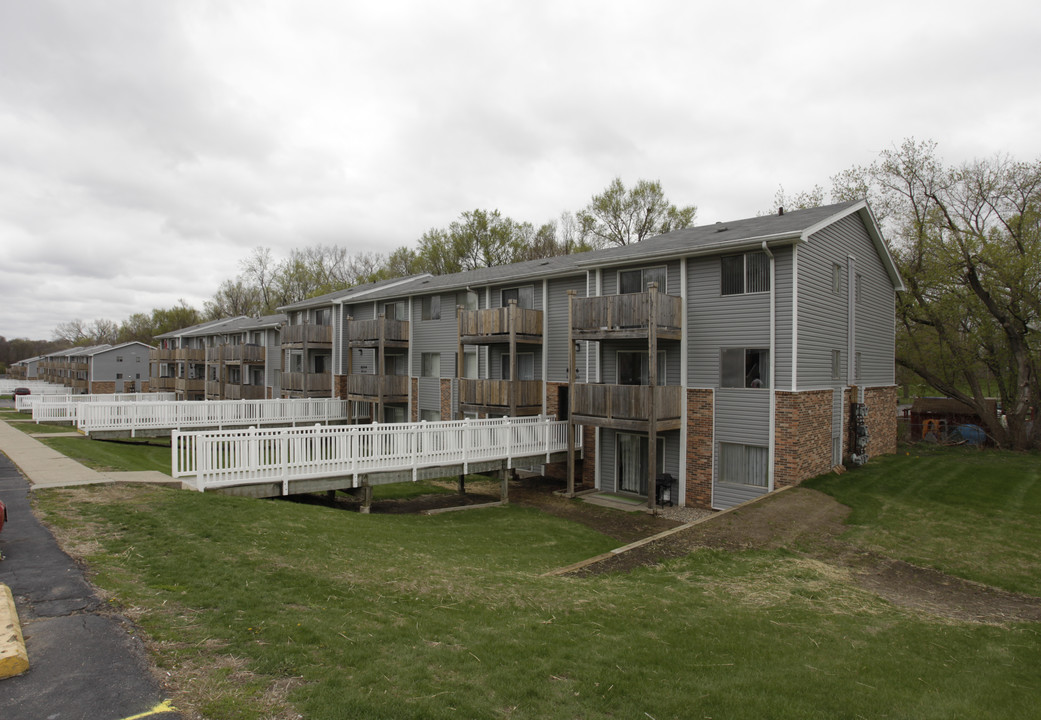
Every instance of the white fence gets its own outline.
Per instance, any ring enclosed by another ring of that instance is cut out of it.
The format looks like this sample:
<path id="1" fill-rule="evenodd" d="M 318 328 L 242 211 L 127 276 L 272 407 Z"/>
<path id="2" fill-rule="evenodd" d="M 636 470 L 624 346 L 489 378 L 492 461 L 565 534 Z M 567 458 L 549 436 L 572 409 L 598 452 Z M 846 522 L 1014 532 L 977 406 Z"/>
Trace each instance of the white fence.
<path id="1" fill-rule="evenodd" d="M 140 393 L 87 394 L 76 395 L 68 394 L 35 395 L 19 396 L 15 399 L 16 409 L 20 411 L 32 411 L 35 422 L 60 421 L 67 422 L 75 420 L 75 404 L 87 402 L 126 402 L 171 401 L 176 400 L 176 393 L 169 392 L 144 394 Z"/>
<path id="2" fill-rule="evenodd" d="M 245 401 L 199 401 L 107 403 L 84 403 L 76 406 L 76 426 L 88 435 L 93 432 L 130 431 L 131 435 L 144 430 L 172 430 L 195 427 L 202 428 L 218 428 L 257 425 L 317 423 L 346 420 L 348 416 L 348 401 L 326 398 L 289 399 Z"/>
<path id="3" fill-rule="evenodd" d="M 551 454 L 567 450 L 567 423 L 548 417 L 539 417 L 347 426 L 240 430 L 213 432 L 174 432 L 172 440 L 172 473 L 174 477 L 195 476 L 195 485 L 200 491 L 210 488 L 265 482 L 282 482 L 284 494 L 288 494 L 288 481 L 327 477 L 353 477 L 355 488 L 361 473 L 412 470 L 429 467 L 462 465 L 465 474 L 470 463 L 504 459 L 512 469 L 513 459 L 544 454 L 548 463 Z"/>
<path id="4" fill-rule="evenodd" d="M 15 380 L 5 379 L 0 381 L 0 395 L 12 394 L 14 389 L 22 387 L 29 388 L 32 394 L 68 394 L 69 390 L 67 386 L 32 380 Z"/>

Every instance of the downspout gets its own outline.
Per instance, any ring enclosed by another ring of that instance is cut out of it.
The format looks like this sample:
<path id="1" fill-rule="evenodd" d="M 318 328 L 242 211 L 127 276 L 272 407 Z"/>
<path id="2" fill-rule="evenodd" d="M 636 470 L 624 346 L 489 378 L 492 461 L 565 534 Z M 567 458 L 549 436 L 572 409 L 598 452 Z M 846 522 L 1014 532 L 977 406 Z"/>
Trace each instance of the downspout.
<path id="1" fill-rule="evenodd" d="M 688 444 L 689 421 L 687 409 L 687 399 L 689 379 L 688 375 L 688 359 L 689 325 L 687 319 L 688 311 L 687 298 L 688 294 L 687 289 L 688 277 L 687 258 L 683 257 L 680 261 L 680 296 L 683 301 L 680 352 L 681 415 L 680 434 L 681 461 L 679 467 L 678 500 L 681 507 L 685 507 L 686 469 L 686 456 Z"/>
<path id="2" fill-rule="evenodd" d="M 776 414 L 776 292 L 775 269 L 775 258 L 764 239 L 762 243 L 762 249 L 768 256 L 770 260 L 770 364 L 769 379 L 770 397 L 769 410 L 768 491 L 772 493 L 774 489 L 775 440 Z"/>

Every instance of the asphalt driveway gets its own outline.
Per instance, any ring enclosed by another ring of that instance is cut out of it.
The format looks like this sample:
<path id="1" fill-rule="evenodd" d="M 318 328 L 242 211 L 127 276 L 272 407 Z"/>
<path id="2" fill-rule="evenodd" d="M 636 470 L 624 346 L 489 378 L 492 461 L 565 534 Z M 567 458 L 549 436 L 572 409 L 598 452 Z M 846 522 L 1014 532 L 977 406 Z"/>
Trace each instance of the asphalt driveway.
<path id="1" fill-rule="evenodd" d="M 164 709 L 164 696 L 151 672 L 142 644 L 134 635 L 134 627 L 119 616 L 109 611 L 94 593 L 81 568 L 61 550 L 50 532 L 38 522 L 29 505 L 29 483 L 5 455 L 0 454 L 0 497 L 8 507 L 9 520 L 0 533 L 0 582 L 10 586 L 16 604 L 31 668 L 22 675 L 0 681 L 0 716 L 5 720 L 120 720 L 133 717 L 173 720 L 181 715 Z"/>

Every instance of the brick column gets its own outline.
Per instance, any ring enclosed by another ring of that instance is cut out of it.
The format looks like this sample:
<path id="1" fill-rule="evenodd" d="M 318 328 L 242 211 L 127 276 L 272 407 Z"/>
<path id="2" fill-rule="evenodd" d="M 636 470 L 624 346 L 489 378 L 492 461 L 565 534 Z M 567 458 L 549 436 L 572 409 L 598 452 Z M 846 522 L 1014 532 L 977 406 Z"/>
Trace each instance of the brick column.
<path id="1" fill-rule="evenodd" d="M 440 381 L 440 405 L 441 419 L 446 421 L 455 419 L 452 413 L 452 379 L 443 377 Z"/>
<path id="2" fill-rule="evenodd" d="M 893 386 L 883 387 L 865 388 L 864 393 L 865 404 L 868 408 L 867 425 L 869 434 L 868 451 L 869 456 L 892 454 L 897 451 L 897 419 L 896 415 L 897 399 L 897 388 Z"/>
<path id="3" fill-rule="evenodd" d="M 785 392 L 776 392 L 774 488 L 778 488 L 797 484 L 803 480 L 827 472 L 831 467 L 832 403 L 833 389 L 797 393 Z"/>
<path id="4" fill-rule="evenodd" d="M 712 493 L 713 451 L 714 393 L 711 389 L 688 389 L 686 398 L 687 406 L 687 416 L 685 504 L 693 507 L 710 508 Z"/>

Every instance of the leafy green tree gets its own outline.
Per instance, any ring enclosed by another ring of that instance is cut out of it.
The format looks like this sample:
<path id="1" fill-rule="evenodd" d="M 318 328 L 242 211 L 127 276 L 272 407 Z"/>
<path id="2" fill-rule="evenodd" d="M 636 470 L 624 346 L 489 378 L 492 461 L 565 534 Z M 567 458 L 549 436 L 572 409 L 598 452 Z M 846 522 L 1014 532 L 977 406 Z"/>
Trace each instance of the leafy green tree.
<path id="1" fill-rule="evenodd" d="M 694 222 L 697 210 L 693 205 L 680 208 L 670 203 L 664 194 L 660 182 L 640 180 L 630 189 L 626 189 L 620 178 L 615 178 L 603 192 L 593 196 L 586 208 L 577 214 L 583 236 L 587 237 L 598 247 L 637 243 L 649 237 L 688 227 Z"/>
<path id="2" fill-rule="evenodd" d="M 1041 338 L 1041 161 L 1021 162 L 1003 156 L 948 167 L 936 156 L 935 143 L 908 139 L 897 148 L 884 151 L 872 166 L 853 168 L 834 178 L 836 198 L 868 195 L 884 227 L 908 290 L 897 299 L 897 362 L 936 389 L 973 407 L 985 421 L 988 433 L 1002 446 L 1019 449 L 1041 446 L 1041 423 L 1030 423 L 1031 409 L 1041 407 L 1038 378 Z M 996 395 L 1005 410 L 1004 421 L 988 414 L 986 397 Z"/>

